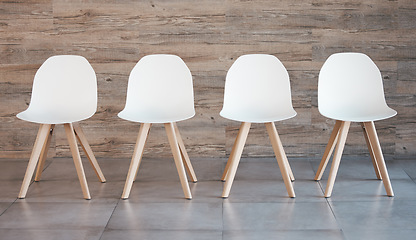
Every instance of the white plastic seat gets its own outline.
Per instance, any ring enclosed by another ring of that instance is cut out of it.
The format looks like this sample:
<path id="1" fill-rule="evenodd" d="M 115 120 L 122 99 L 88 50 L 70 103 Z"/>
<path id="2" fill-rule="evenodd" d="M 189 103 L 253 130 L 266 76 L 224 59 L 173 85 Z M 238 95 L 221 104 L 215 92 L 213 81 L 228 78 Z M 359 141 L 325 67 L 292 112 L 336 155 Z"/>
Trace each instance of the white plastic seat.
<path id="1" fill-rule="evenodd" d="M 178 129 L 176 122 L 188 119 L 195 116 L 192 76 L 190 71 L 184 62 L 180 57 L 174 55 L 160 54 L 144 56 L 136 65 L 131 72 L 129 78 L 125 108 L 118 115 L 119 117 L 126 120 L 141 123 L 139 133 L 122 195 L 122 199 L 127 199 L 130 194 L 133 182 L 135 180 L 143 153 L 144 146 L 152 123 L 164 123 L 168 138 L 174 158 L 185 197 L 192 200 L 192 198 L 184 167 L 184 165 L 194 183 L 197 179 L 187 153 Z"/>
<path id="2" fill-rule="evenodd" d="M 25 198 L 28 188 L 37 164 L 37 168 L 35 181 L 39 181 L 40 179 L 53 131 L 56 124 L 64 124 L 64 126 L 82 189 L 84 198 L 91 199 L 76 140 L 77 138 L 85 152 L 101 182 L 106 181 L 81 128 L 77 123 L 90 117 L 95 113 L 97 106 L 97 83 L 95 73 L 88 61 L 83 56 L 68 55 L 52 56 L 46 60 L 37 71 L 34 80 L 31 99 L 28 109 L 18 114 L 17 117 L 23 120 L 36 123 L 40 123 L 40 127 L 29 162 L 19 195 L 19 198 Z"/>
<path id="3" fill-rule="evenodd" d="M 331 196 L 335 180 L 349 128 L 351 122 L 360 122 L 362 126 L 364 134 L 376 174 L 378 179 L 382 179 L 388 196 L 394 196 L 387 170 L 376 132 L 374 121 L 386 119 L 394 116 L 398 113 L 387 106 L 385 99 L 381 74 L 378 68 L 375 64 L 367 55 L 360 53 L 337 53 L 330 56 L 326 61 L 322 67 L 319 75 L 318 94 L 318 104 L 319 112 L 324 116 L 336 120 L 336 122 L 315 178 L 315 180 L 320 180 L 334 148 L 337 147 L 334 153 L 333 161 L 325 193 L 325 197 Z"/>
<path id="4" fill-rule="evenodd" d="M 231 188 L 251 124 L 252 123 L 265 123 L 285 184 L 289 197 L 296 197 L 291 182 L 294 178 L 288 161 L 273 121 L 279 121 L 295 117 L 296 113 L 292 106 L 290 84 L 288 72 L 278 58 L 272 55 L 260 54 L 251 54 L 241 56 L 236 60 L 229 70 L 226 77 L 225 90 L 223 108 L 220 113 L 221 116 L 228 119 L 242 122 L 241 126 L 222 177 L 222 181 L 225 181 L 222 197 L 226 199 L 229 195 Z"/>

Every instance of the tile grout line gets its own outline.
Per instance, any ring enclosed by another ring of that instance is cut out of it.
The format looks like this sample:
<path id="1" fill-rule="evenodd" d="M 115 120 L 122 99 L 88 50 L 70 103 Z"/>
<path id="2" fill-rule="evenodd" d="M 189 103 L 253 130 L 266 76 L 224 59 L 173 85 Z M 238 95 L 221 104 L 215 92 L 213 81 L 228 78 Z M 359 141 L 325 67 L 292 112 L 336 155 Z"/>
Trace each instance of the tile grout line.
<path id="1" fill-rule="evenodd" d="M 0 217 L 14 204 L 16 203 L 19 198 L 17 196 L 12 203 L 11 201 L 11 203 L 5 210 L 0 213 Z M 47 165 L 43 170 L 42 173 L 50 166 L 53 160 L 48 164 Z M 29 187 L 35 182 L 34 179 L 32 179 L 30 184 Z"/>
<path id="2" fill-rule="evenodd" d="M 17 203 L 15 202 L 19 199 L 17 198 L 12 202 L 11 202 L 9 206 L 2 212 L 0 213 L 0 217 L 15 203 Z"/>
<path id="3" fill-rule="evenodd" d="M 115 206 L 106 224 L 100 237 L 99 240 L 102 239 L 103 236 L 105 232 L 112 217 L 116 209 L 119 204 L 119 202 L 123 199 L 119 198 L 116 205 Z"/>
<path id="4" fill-rule="evenodd" d="M 339 222 L 338 221 L 334 211 L 328 199 L 329 198 L 325 198 L 325 200 L 329 207 L 335 219 L 341 233 L 344 238 L 345 239 L 346 239 L 345 235 L 341 227 Z M 325 191 L 322 184 L 321 185 L 321 181 L 317 181 L 323 194 L 325 194 Z M 313 169 L 312 162 L 310 161 L 309 162 L 311 166 L 313 171 Z M 315 170 L 314 173 L 315 174 L 316 174 Z"/>

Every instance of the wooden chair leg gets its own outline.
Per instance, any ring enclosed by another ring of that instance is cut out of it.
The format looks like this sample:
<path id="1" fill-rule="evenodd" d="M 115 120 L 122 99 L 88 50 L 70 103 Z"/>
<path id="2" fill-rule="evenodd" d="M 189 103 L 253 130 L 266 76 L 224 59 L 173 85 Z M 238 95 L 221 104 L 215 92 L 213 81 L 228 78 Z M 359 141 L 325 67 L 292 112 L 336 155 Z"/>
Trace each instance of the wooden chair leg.
<path id="1" fill-rule="evenodd" d="M 340 128 L 338 137 L 337 142 L 337 146 L 334 153 L 331 169 L 329 175 L 327 184 L 325 192 L 325 197 L 329 197 L 331 196 L 336 177 L 338 170 L 342 154 L 345 144 L 347 138 L 348 132 L 350 125 L 351 122 L 347 121 L 342 121 Z"/>
<path id="2" fill-rule="evenodd" d="M 323 174 L 331 156 L 333 150 L 336 144 L 339 131 L 341 124 L 342 121 L 337 120 L 335 124 L 329 140 L 324 153 L 321 161 L 316 174 L 314 180 L 318 181 L 321 180 Z"/>
<path id="3" fill-rule="evenodd" d="M 381 180 L 382 179 L 381 177 L 379 168 L 377 164 L 373 149 L 369 140 L 368 134 L 366 129 L 364 125 L 364 123 L 361 123 L 362 128 L 365 139 L 370 155 L 375 172 L 377 179 Z"/>
<path id="4" fill-rule="evenodd" d="M 184 165 L 191 180 L 192 181 L 195 183 L 197 182 L 197 178 L 191 163 L 190 159 L 188 155 L 184 144 L 178 128 L 176 123 L 173 123 L 175 130 L 175 132 L 181 155 Z"/>
<path id="5" fill-rule="evenodd" d="M 364 125 L 368 134 L 369 140 L 374 152 L 375 158 L 377 162 L 377 164 L 379 168 L 383 183 L 385 187 L 387 195 L 392 197 L 394 194 L 391 184 L 390 180 L 386 166 L 381 148 L 374 123 L 375 122 L 365 122 Z"/>
<path id="6" fill-rule="evenodd" d="M 281 173 L 288 193 L 289 197 L 293 198 L 295 197 L 295 193 L 291 182 L 288 165 L 290 164 L 285 160 L 286 158 L 285 153 L 280 139 L 277 131 L 273 122 L 268 122 L 270 123 L 265 123 L 270 140 L 272 144 Z"/>
<path id="7" fill-rule="evenodd" d="M 233 181 L 234 181 L 235 176 L 238 165 L 240 161 L 243 150 L 249 131 L 251 124 L 252 123 L 246 122 L 242 122 L 236 139 L 234 144 L 232 153 L 228 161 L 230 162 L 229 164 L 228 171 L 226 168 L 226 177 L 223 190 L 222 196 L 223 198 L 227 198 L 229 196 Z"/>
<path id="8" fill-rule="evenodd" d="M 84 198 L 88 200 L 91 199 L 91 198 L 83 166 L 75 136 L 73 127 L 72 123 L 65 123 L 64 126 L 67 137 L 71 151 L 75 166 L 82 190 Z"/>
<path id="9" fill-rule="evenodd" d="M 91 148 L 80 125 L 78 123 L 74 123 L 73 126 L 75 135 L 77 138 L 81 146 L 92 166 L 97 176 L 102 183 L 106 182 L 106 180 L 97 161 Z"/>
<path id="10" fill-rule="evenodd" d="M 232 164 L 234 158 L 235 160 L 235 153 L 236 149 L 238 146 L 237 142 L 238 138 L 239 137 L 237 137 L 232 148 L 232 150 L 230 154 L 229 158 L 225 167 L 223 174 L 221 178 L 221 181 L 225 182 L 228 174 L 229 172 L 230 167 Z"/>
<path id="11" fill-rule="evenodd" d="M 295 178 L 293 173 L 289 162 L 287 158 L 287 155 L 286 154 L 282 155 L 284 156 L 284 159 L 283 159 L 285 163 L 287 169 L 288 169 L 290 179 L 293 183 L 295 180 Z"/>
<path id="12" fill-rule="evenodd" d="M 27 191 L 31 181 L 37 164 L 43 148 L 45 144 L 48 135 L 51 128 L 51 124 L 41 124 L 36 138 L 30 159 L 28 165 L 18 197 L 18 198 L 22 199 L 25 198 Z"/>
<path id="13" fill-rule="evenodd" d="M 129 197 L 133 182 L 137 174 L 141 159 L 143 152 L 144 146 L 150 129 L 151 125 L 150 123 L 141 123 L 140 128 L 135 147 L 133 155 L 128 172 L 127 177 L 121 198 L 123 199 L 127 199 Z"/>
<path id="14" fill-rule="evenodd" d="M 134 183 L 137 180 L 139 168 L 140 168 L 141 160 L 143 156 L 144 151 L 142 151 L 139 158 L 139 166 L 138 164 L 137 169 L 134 176 L 135 176 L 134 179 Z M 150 131 L 152 124 L 150 123 L 148 132 L 147 133 L 146 138 L 143 140 L 145 141 L 143 146 L 143 150 L 147 142 L 148 137 L 150 133 Z"/>
<path id="15" fill-rule="evenodd" d="M 172 123 L 165 123 L 165 128 L 168 138 L 169 144 L 170 144 L 175 163 L 179 176 L 183 191 L 186 199 L 192 199 L 192 197 L 187 179 L 187 178 L 183 162 L 180 151 L 179 146 L 175 132 L 174 124 Z"/>
<path id="16" fill-rule="evenodd" d="M 49 131 L 49 135 L 47 135 L 47 138 L 42 150 L 37 167 L 36 173 L 35 176 L 35 182 L 36 182 L 40 181 L 43 169 L 44 169 L 44 164 L 46 160 L 47 156 L 47 154 L 50 144 L 54 129 L 55 125 L 56 124 L 52 124 L 50 129 Z"/>

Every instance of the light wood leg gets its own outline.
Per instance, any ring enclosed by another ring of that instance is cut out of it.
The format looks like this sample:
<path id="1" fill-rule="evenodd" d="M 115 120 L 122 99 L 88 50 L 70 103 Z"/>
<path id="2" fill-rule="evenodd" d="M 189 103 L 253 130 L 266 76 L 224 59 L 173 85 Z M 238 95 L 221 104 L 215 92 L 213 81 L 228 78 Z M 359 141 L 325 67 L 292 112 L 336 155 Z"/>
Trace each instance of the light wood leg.
<path id="1" fill-rule="evenodd" d="M 234 144 L 233 151 L 234 153 L 230 155 L 228 171 L 226 169 L 226 173 L 227 172 L 223 190 L 222 196 L 223 198 L 227 198 L 229 196 L 232 184 L 234 180 L 236 172 L 243 150 L 249 131 L 251 124 L 252 123 L 246 122 L 242 122 L 236 139 Z"/>
<path id="2" fill-rule="evenodd" d="M 376 161 L 379 168 L 383 183 L 385 187 L 387 195 L 392 197 L 394 194 L 390 181 L 390 180 L 386 166 L 381 148 L 374 123 L 375 122 L 365 122 L 364 125 L 367 131 L 370 143 L 373 149 Z"/>
<path id="3" fill-rule="evenodd" d="M 191 163 L 190 159 L 188 155 L 184 144 L 178 128 L 176 123 L 173 123 L 175 129 L 175 133 L 177 138 L 177 140 L 180 150 L 182 159 L 188 174 L 190 176 L 191 182 L 192 180 L 195 184 L 197 182 L 197 178 Z"/>
<path id="4" fill-rule="evenodd" d="M 88 142 L 82 129 L 78 123 L 73 123 L 74 132 L 81 146 L 92 166 L 97 176 L 102 183 L 106 182 L 106 180 L 95 157 L 93 152 Z"/>
<path id="5" fill-rule="evenodd" d="M 335 124 L 329 140 L 324 153 L 321 161 L 316 174 L 314 180 L 318 181 L 321 180 L 323 174 L 331 156 L 333 150 L 336 144 L 339 131 L 342 121 L 338 120 L 337 120 Z"/>
<path id="6" fill-rule="evenodd" d="M 285 163 L 287 170 L 288 168 L 289 176 L 292 182 L 295 181 L 295 178 L 293 173 L 289 162 L 287 158 L 287 155 L 286 154 L 282 155 L 284 156 L 284 159 L 283 159 Z"/>
<path id="7" fill-rule="evenodd" d="M 30 159 L 28 165 L 18 197 L 19 198 L 25 198 L 27 191 L 29 186 L 38 161 L 49 132 L 51 128 L 51 124 L 41 124 L 36 138 Z"/>
<path id="8" fill-rule="evenodd" d="M 270 123 L 265 123 L 269 137 L 273 147 L 279 167 L 286 187 L 289 197 L 293 198 L 295 197 L 295 193 L 293 188 L 289 174 L 289 171 L 287 159 L 285 161 L 285 153 L 280 139 L 277 131 L 273 122 L 268 122 Z"/>
<path id="9" fill-rule="evenodd" d="M 71 151 L 76 169 L 82 190 L 84 198 L 88 200 L 91 199 L 91 198 L 88 186 L 86 179 L 84 170 L 78 147 L 76 140 L 72 123 L 65 123 L 64 126 L 67 137 Z"/>
<path id="10" fill-rule="evenodd" d="M 39 160 L 34 180 L 37 182 L 40 181 L 45 162 L 47 157 L 47 154 L 50 144 L 54 129 L 55 125 L 53 123 L 49 131 L 49 135 L 47 135 L 47 138 L 42 150 Z"/>
<path id="11" fill-rule="evenodd" d="M 141 160 L 143 156 L 144 151 L 141 151 L 141 153 L 139 159 L 139 163 L 137 167 L 137 169 L 134 176 L 135 176 L 134 179 L 134 183 L 137 180 L 139 168 L 140 168 Z M 147 142 L 148 137 L 150 133 L 150 131 L 152 124 L 150 123 L 148 132 L 147 133 L 144 144 L 143 148 L 143 150 Z"/>
<path id="12" fill-rule="evenodd" d="M 143 152 L 144 147 L 150 128 L 151 124 L 149 123 L 141 123 L 140 128 L 135 147 L 133 155 L 128 172 L 127 178 L 126 181 L 122 195 L 121 199 L 126 199 L 129 197 L 133 182 L 137 174 L 141 159 Z"/>
<path id="13" fill-rule="evenodd" d="M 174 124 L 172 123 L 166 123 L 164 124 L 166 132 L 168 136 L 169 144 L 170 144 L 175 163 L 179 176 L 183 191 L 186 199 L 192 199 L 192 197 L 187 179 L 186 173 L 185 170 L 180 151 L 175 132 Z"/>
<path id="14" fill-rule="evenodd" d="M 228 174 L 229 172 L 230 167 L 232 164 L 234 158 L 235 160 L 235 153 L 236 149 L 238 146 L 237 142 L 238 138 L 237 137 L 232 148 L 232 150 L 230 154 L 229 158 L 225 167 L 223 174 L 221 178 L 221 181 L 225 182 Z"/>
<path id="15" fill-rule="evenodd" d="M 374 154 L 374 152 L 369 139 L 367 131 L 364 125 L 364 123 L 361 123 L 362 128 L 365 139 L 370 155 L 375 172 L 377 179 L 381 180 L 382 179 L 380 173 L 379 168 L 376 161 Z"/>
<path id="16" fill-rule="evenodd" d="M 348 132 L 350 125 L 351 122 L 347 121 L 342 121 L 339 132 L 339 134 L 337 142 L 337 146 L 334 153 L 333 160 L 331 168 L 329 175 L 327 184 L 325 192 L 325 197 L 329 197 L 331 196 L 336 177 L 340 162 L 342 154 L 345 144 L 347 138 Z"/>

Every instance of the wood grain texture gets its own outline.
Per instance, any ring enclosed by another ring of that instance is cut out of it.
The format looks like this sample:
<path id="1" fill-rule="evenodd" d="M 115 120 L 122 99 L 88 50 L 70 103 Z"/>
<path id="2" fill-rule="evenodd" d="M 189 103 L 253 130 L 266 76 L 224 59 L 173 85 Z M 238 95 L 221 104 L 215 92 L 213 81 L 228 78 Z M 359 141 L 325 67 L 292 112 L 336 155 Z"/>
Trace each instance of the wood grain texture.
<path id="1" fill-rule="evenodd" d="M 398 116 L 376 123 L 382 149 L 386 157 L 410 158 L 416 154 L 416 110 L 416 1 L 410 0 L 307 0 L 303 1 L 241 0 L 157 0 L 153 1 L 81 0 L 72 1 L 60 0 L 0 1 L 0 158 L 29 158 L 36 135 L 37 125 L 19 120 L 15 117 L 17 113 L 26 109 L 29 104 L 33 78 L 40 65 L 50 56 L 62 54 L 75 54 L 84 56 L 89 60 L 97 74 L 98 86 L 98 106 L 96 115 L 81 123 L 96 157 L 130 158 L 139 128 L 138 124 L 119 119 L 116 114 L 124 108 L 129 73 L 138 60 L 146 54 L 169 53 L 179 55 L 186 63 L 192 72 L 194 85 L 196 116 L 189 120 L 178 123 L 189 157 L 206 157 L 223 158 L 229 155 L 240 124 L 222 118 L 218 115 L 222 107 L 225 76 L 230 66 L 240 55 L 252 53 L 263 53 L 276 55 L 288 70 L 291 80 L 293 105 L 298 114 L 295 118 L 275 124 L 288 157 L 321 157 L 335 122 L 320 116 L 317 107 L 317 87 L 319 70 L 328 56 L 336 52 L 354 51 L 366 53 L 373 59 L 382 72 L 387 103 L 398 112 Z M 242 156 L 274 157 L 273 149 L 267 138 L 267 131 L 262 124 L 253 124 Z M 143 157 L 171 157 L 169 144 L 162 125 L 156 124 L 152 127 Z M 343 154 L 368 155 L 367 149 L 359 124 L 352 123 Z M 62 126 L 57 126 L 48 156 L 62 157 L 71 155 Z"/>

